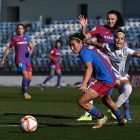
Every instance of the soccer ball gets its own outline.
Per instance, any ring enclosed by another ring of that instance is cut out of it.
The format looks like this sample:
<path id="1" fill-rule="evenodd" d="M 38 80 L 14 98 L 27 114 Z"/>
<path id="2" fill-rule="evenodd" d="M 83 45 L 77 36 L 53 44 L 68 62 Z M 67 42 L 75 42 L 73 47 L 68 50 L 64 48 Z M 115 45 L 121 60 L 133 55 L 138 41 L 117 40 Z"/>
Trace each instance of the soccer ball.
<path id="1" fill-rule="evenodd" d="M 28 115 L 26 116 L 25 116 L 21 119 L 20 124 L 21 129 L 25 132 L 32 132 L 36 130 L 37 128 L 37 120 L 32 116 Z"/>

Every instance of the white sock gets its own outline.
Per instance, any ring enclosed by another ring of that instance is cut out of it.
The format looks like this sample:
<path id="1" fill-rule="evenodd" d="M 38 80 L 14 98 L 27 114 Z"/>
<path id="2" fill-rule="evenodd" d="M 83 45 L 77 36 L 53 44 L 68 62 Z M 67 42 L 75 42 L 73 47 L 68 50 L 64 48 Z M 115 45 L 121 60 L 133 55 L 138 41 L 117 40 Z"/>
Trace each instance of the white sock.
<path id="1" fill-rule="evenodd" d="M 86 111 L 85 114 L 87 116 L 91 115 L 90 114 L 90 113 Z M 92 100 L 90 101 L 88 102 L 92 104 L 93 104 L 93 100 Z"/>
<path id="2" fill-rule="evenodd" d="M 127 100 L 130 95 L 132 91 L 132 86 L 129 84 L 127 84 L 123 86 L 121 91 L 123 92 L 118 98 L 116 102 L 116 105 L 119 107 Z"/>

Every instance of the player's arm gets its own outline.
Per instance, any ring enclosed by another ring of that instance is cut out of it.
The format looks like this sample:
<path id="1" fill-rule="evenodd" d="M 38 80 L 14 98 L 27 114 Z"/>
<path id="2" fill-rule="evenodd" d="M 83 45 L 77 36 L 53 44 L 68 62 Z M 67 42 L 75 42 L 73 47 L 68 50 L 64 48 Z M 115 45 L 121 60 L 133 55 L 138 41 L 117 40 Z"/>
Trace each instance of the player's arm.
<path id="1" fill-rule="evenodd" d="M 124 45 L 125 46 L 128 48 L 129 48 L 127 42 L 125 42 Z"/>
<path id="2" fill-rule="evenodd" d="M 92 74 L 93 70 L 92 63 L 91 62 L 87 62 L 85 63 L 86 69 L 86 71 L 85 76 L 83 82 L 79 85 L 76 86 L 80 88 L 78 89 L 82 89 L 83 92 L 86 92 L 87 90 L 87 84 Z"/>
<path id="3" fill-rule="evenodd" d="M 4 63 L 4 61 L 7 56 L 10 52 L 12 48 L 9 46 L 6 51 L 1 62 L 0 67 L 3 67 Z"/>
<path id="4" fill-rule="evenodd" d="M 88 41 L 84 40 L 83 43 L 85 43 L 89 45 L 95 46 L 97 48 L 102 48 L 102 45 L 104 45 L 96 42 Z"/>
<path id="5" fill-rule="evenodd" d="M 133 57 L 135 57 L 140 58 L 140 51 L 136 51 L 133 55 Z"/>
<path id="6" fill-rule="evenodd" d="M 86 35 L 86 31 L 87 21 L 88 23 L 87 17 L 85 20 L 84 15 L 79 15 L 79 19 L 77 19 L 80 23 L 82 26 L 82 34 L 84 34 L 85 35 L 87 40 L 93 37 L 90 35 L 92 34 L 88 33 Z"/>
<path id="7" fill-rule="evenodd" d="M 59 62 L 59 60 L 53 57 L 51 52 L 49 55 L 49 58 L 55 61 Z"/>
<path id="8" fill-rule="evenodd" d="M 32 54 L 34 50 L 33 46 L 31 42 L 29 42 L 29 46 L 30 50 L 29 49 L 29 54 Z"/>

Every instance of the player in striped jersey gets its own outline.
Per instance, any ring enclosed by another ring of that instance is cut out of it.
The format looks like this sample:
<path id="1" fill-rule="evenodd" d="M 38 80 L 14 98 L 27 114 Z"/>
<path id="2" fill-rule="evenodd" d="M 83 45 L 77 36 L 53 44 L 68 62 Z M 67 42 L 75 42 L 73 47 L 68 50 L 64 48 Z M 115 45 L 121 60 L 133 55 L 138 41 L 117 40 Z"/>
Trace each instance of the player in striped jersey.
<path id="1" fill-rule="evenodd" d="M 50 64 L 50 75 L 45 79 L 41 85 L 41 90 L 44 90 L 44 86 L 46 83 L 47 82 L 52 78 L 54 77 L 55 71 L 56 71 L 58 75 L 57 82 L 57 88 L 58 90 L 62 90 L 64 89 L 60 88 L 61 77 L 62 73 L 61 75 L 61 70 L 60 63 L 61 65 L 60 53 L 60 49 L 61 45 L 60 40 L 57 40 L 56 42 L 56 46 L 54 47 L 50 53 L 49 58 L 51 59 Z"/>
<path id="2" fill-rule="evenodd" d="M 107 117 L 102 114 L 93 104 L 89 103 L 89 101 L 97 98 L 98 97 L 102 98 L 103 103 L 110 108 L 117 117 L 118 121 L 118 125 L 124 125 L 127 121 L 128 120 L 124 119 L 120 113 L 120 111 L 116 104 L 111 100 L 112 89 L 115 85 L 116 78 L 110 66 L 102 54 L 96 47 L 87 45 L 83 45 L 83 42 L 82 42 L 85 37 L 83 34 L 77 33 L 69 37 L 69 43 L 72 51 L 76 54 L 80 53 L 79 54 L 80 56 L 82 61 L 86 67 L 86 73 L 83 81 L 82 84 L 76 86 L 80 89 L 84 92 L 85 92 L 78 100 L 78 104 L 84 109 L 86 110 L 91 114 L 97 117 L 97 125 L 93 126 L 94 129 L 101 128 L 103 124 L 107 121 Z M 89 80 L 91 76 L 91 75 L 93 71 L 93 75 L 97 80 L 97 82 L 96 83 L 92 83 L 88 90 L 87 89 L 87 83 Z"/>
<path id="3" fill-rule="evenodd" d="M 9 46 L 6 51 L 1 63 L 1 67 L 3 67 L 4 63 L 4 61 L 7 56 L 10 52 L 13 47 L 14 47 L 15 51 L 15 61 L 18 72 L 20 72 L 23 78 L 22 83 L 22 87 L 23 97 L 27 99 L 30 99 L 31 97 L 27 92 L 27 90 L 29 86 L 32 79 L 32 69 L 30 57 L 30 54 L 32 54 L 34 49 L 31 42 L 30 38 L 28 36 L 24 35 L 24 32 L 25 28 L 23 24 L 19 24 L 18 23 L 17 28 L 18 35 L 17 35 L 13 37 Z M 28 51 L 28 46 L 31 49 L 29 50 Z"/>
<path id="4" fill-rule="evenodd" d="M 85 17 L 80 15 L 78 21 L 81 23 L 82 27 L 82 32 L 86 37 L 87 40 L 93 38 L 91 37 L 95 37 L 97 38 L 97 42 L 101 44 L 101 47 L 103 43 L 109 43 L 113 44 L 114 42 L 114 34 L 115 30 L 123 26 L 124 26 L 124 21 L 122 17 L 121 13 L 115 10 L 112 10 L 107 13 L 107 25 L 99 25 L 95 27 L 88 33 L 86 33 L 87 19 L 83 18 Z M 127 99 L 127 100 L 124 104 L 124 109 L 128 119 L 129 120 L 131 121 L 131 119 L 128 107 L 129 105 L 129 99 Z M 87 120 L 92 120 L 92 118 L 88 112 L 85 112 L 85 115 L 83 115 L 79 118 L 77 119 L 78 121 Z M 106 54 L 108 53 L 102 48 L 98 48 L 101 49 L 99 50 L 105 53 Z M 108 61 L 109 62 L 110 60 L 108 56 L 106 56 L 106 58 Z M 125 41 L 125 46 L 129 47 L 128 46 L 127 43 Z M 115 119 L 117 117 L 113 116 L 111 116 Z M 121 95 L 121 91 L 119 91 L 120 93 Z M 90 102 L 93 103 L 93 101 Z"/>
<path id="5" fill-rule="evenodd" d="M 129 62 L 131 57 L 135 57 L 140 58 L 140 52 L 136 51 L 133 50 L 124 46 L 125 39 L 126 35 L 124 31 L 120 29 L 119 28 L 115 34 L 115 44 L 104 44 L 102 45 L 98 43 L 94 42 L 95 43 L 86 41 L 86 43 L 92 45 L 96 45 L 96 46 L 104 48 L 108 53 L 108 55 L 111 61 L 112 66 L 112 70 L 113 70 L 116 76 L 116 87 L 120 92 L 121 90 L 121 94 L 118 98 L 116 102 L 117 106 L 119 107 L 127 100 L 130 95 L 132 91 L 132 87 L 130 82 L 129 79 L 128 71 L 129 69 Z M 125 112 L 125 118 L 129 121 L 129 118 L 127 118 L 128 114 L 127 116 L 126 113 L 129 113 L 129 111 L 128 112 Z M 127 105 L 128 111 L 129 109 L 129 105 L 128 107 Z"/>

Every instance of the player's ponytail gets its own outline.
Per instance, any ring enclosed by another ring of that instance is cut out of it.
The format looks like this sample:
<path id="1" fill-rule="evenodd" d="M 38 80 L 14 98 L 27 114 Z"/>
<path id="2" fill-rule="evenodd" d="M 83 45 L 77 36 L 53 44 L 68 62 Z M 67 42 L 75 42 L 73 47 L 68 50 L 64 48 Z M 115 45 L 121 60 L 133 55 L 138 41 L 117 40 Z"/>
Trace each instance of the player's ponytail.
<path id="1" fill-rule="evenodd" d="M 24 30 L 25 29 L 28 27 L 32 26 L 32 24 L 30 23 L 25 24 L 19 23 L 17 26 L 17 31 L 19 26 L 23 26 Z"/>

